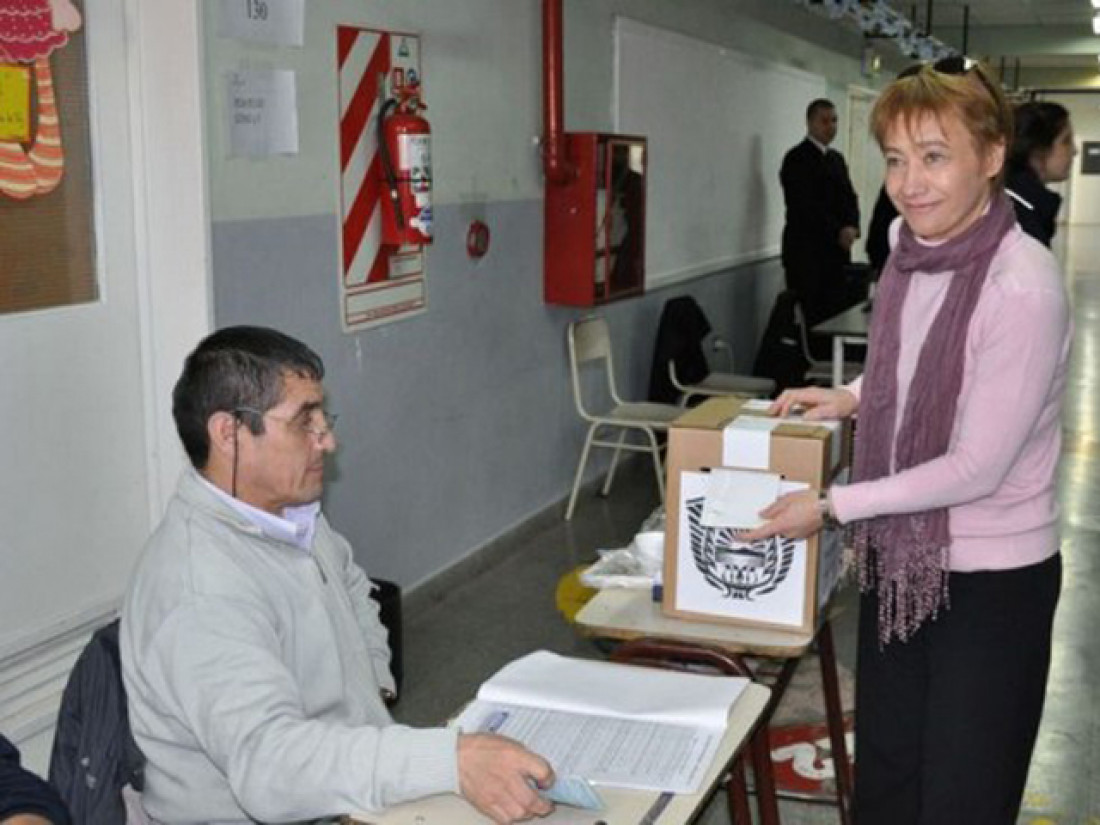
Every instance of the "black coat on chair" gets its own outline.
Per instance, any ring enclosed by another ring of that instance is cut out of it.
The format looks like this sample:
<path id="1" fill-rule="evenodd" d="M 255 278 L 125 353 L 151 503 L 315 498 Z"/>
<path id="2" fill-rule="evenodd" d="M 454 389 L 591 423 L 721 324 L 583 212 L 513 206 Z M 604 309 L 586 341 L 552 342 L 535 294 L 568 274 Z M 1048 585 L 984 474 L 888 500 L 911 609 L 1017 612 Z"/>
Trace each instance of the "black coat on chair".
<path id="1" fill-rule="evenodd" d="M 772 310 L 754 364 L 753 375 L 769 378 L 776 382 L 778 393 L 789 387 L 803 386 L 806 372 L 810 364 L 803 354 L 799 339 L 799 333 L 795 316 L 795 307 L 798 301 L 797 293 L 786 289 L 778 295 Z"/>
<path id="2" fill-rule="evenodd" d="M 669 361 L 675 361 L 677 377 L 684 384 L 696 384 L 709 376 L 710 370 L 701 342 L 711 331 L 711 325 L 696 300 L 688 295 L 668 300 L 663 307 L 656 338 L 651 369 L 648 397 L 650 401 L 662 403 L 677 403 L 680 393 L 672 384 L 669 374 Z"/>

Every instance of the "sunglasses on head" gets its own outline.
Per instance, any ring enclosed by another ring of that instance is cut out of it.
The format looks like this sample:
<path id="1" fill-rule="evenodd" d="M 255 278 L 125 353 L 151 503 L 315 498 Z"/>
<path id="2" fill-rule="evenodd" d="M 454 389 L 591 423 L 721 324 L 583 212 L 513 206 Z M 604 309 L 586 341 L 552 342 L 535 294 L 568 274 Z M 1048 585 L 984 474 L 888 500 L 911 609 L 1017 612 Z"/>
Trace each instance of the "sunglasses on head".
<path id="1" fill-rule="evenodd" d="M 931 64 L 931 68 L 938 73 L 958 76 L 966 74 L 977 65 L 976 61 L 960 55 L 954 55 L 937 60 Z M 929 64 L 923 63 L 917 63 L 908 67 L 898 74 L 897 78 L 901 79 L 914 76 Z"/>
<path id="2" fill-rule="evenodd" d="M 978 69 L 978 62 L 962 55 L 952 55 L 938 60 L 931 64 L 931 69 L 938 73 L 955 76 L 963 76 L 973 73 L 982 85 L 996 101 L 997 95 L 985 73 Z M 930 64 L 919 63 L 908 67 L 898 74 L 897 79 L 913 77 Z"/>

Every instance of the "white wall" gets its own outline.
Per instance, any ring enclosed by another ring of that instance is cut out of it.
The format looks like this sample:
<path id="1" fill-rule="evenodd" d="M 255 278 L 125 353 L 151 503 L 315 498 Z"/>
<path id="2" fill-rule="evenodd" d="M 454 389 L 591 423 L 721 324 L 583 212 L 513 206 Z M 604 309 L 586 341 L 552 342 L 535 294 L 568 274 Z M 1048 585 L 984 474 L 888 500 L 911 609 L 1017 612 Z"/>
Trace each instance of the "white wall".
<path id="1" fill-rule="evenodd" d="M 566 325 L 585 311 L 543 304 L 543 186 L 536 139 L 542 132 L 541 0 L 309 0 L 304 47 L 270 47 L 219 38 L 213 13 L 207 17 L 205 53 L 216 324 L 253 323 L 278 327 L 309 342 L 327 361 L 326 389 L 340 416 L 340 447 L 325 498 L 326 513 L 356 548 L 357 560 L 371 573 L 409 588 L 419 585 L 561 499 L 568 490 L 585 432 L 572 407 L 564 343 Z M 427 311 L 418 317 L 359 333 L 343 334 L 338 313 L 335 32 L 337 22 L 419 33 L 428 121 L 432 124 L 435 240 L 427 255 Z M 571 131 L 612 130 L 613 24 L 617 14 L 821 75 L 844 114 L 848 84 L 859 81 L 861 38 L 788 4 L 754 0 L 565 0 L 565 126 Z M 663 302 L 675 294 L 691 293 L 703 303 L 715 328 L 735 343 L 740 368 L 749 368 L 780 278 L 776 262 L 723 271 L 603 308 L 615 335 L 617 374 L 626 395 L 645 396 L 657 322 Z M 249 66 L 295 69 L 299 79 L 301 152 L 293 157 L 247 160 L 226 157 L 224 73 Z M 474 216 L 488 222 L 494 238 L 488 257 L 474 262 L 465 253 L 464 232 Z M 760 170 L 763 184 L 779 189 L 778 168 Z M 807 101 L 781 102 L 802 113 Z M 206 0 L 204 10 L 215 12 L 218 0 Z M 592 477 L 607 465 L 595 462 Z"/>
<path id="2" fill-rule="evenodd" d="M 132 565 L 183 463 L 167 407 L 167 392 L 185 352 L 210 324 L 207 227 L 203 181 L 197 6 L 190 3 L 156 4 L 134 0 L 88 0 L 84 5 L 89 41 L 96 203 L 99 227 L 101 301 L 79 307 L 0 317 L 0 384 L 6 389 L 0 407 L 0 453 L 6 457 L 0 480 L 0 519 L 5 525 L 0 564 L 0 729 L 25 748 L 29 766 L 44 771 L 50 728 L 68 667 L 92 628 L 109 618 L 125 589 Z"/>
<path id="3" fill-rule="evenodd" d="M 309 0 L 304 47 L 260 46 L 218 36 L 216 0 L 207 0 L 205 58 L 209 68 L 207 84 L 211 214 L 214 222 L 331 213 L 336 209 L 338 184 L 335 175 L 337 96 L 335 81 L 335 26 L 343 24 L 419 33 L 427 116 L 433 124 L 433 165 L 450 171 L 434 180 L 433 203 L 438 206 L 454 203 L 529 199 L 541 196 L 541 167 L 533 140 L 541 132 L 538 77 L 531 73 L 541 49 L 541 17 L 537 0 L 454 0 L 380 0 L 369 4 L 352 0 Z M 257 161 L 226 156 L 225 72 L 247 66 L 265 66 L 296 71 L 299 94 L 300 154 Z M 506 123 L 499 115 L 509 113 Z"/>
<path id="4" fill-rule="evenodd" d="M 1076 225 L 1100 225 L 1100 175 L 1082 175 L 1080 171 L 1080 154 L 1074 164 L 1073 175 L 1065 187 L 1068 195 L 1068 203 L 1063 206 L 1062 219 Z M 1048 98 L 1064 105 L 1069 111 L 1079 149 L 1085 141 L 1100 142 L 1100 90 L 1093 94 L 1067 95 Z"/>

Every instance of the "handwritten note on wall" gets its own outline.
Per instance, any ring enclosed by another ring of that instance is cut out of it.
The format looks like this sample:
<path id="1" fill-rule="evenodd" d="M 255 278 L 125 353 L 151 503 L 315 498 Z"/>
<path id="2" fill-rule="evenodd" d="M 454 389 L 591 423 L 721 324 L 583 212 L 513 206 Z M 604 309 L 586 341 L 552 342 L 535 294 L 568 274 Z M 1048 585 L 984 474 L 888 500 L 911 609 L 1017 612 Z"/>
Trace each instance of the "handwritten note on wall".
<path id="1" fill-rule="evenodd" d="M 238 70 L 227 73 L 227 116 L 230 157 L 262 157 L 284 154 L 298 154 L 299 144 L 295 72 L 290 70 Z"/>

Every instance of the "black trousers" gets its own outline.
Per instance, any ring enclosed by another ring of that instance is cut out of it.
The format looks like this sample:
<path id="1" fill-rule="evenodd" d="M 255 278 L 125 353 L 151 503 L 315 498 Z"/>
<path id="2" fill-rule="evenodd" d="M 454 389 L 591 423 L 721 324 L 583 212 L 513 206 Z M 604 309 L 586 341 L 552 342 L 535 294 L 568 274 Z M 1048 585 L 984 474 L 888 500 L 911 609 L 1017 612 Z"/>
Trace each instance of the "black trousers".
<path id="1" fill-rule="evenodd" d="M 1061 556 L 1057 555 L 1039 564 L 1009 571 L 950 574 L 950 608 L 921 627 L 907 642 L 893 641 L 880 649 L 877 623 L 878 599 L 874 593 L 862 596 L 857 662 L 855 825 L 1015 825 L 1043 707 L 1050 660 L 1052 622 L 1061 587 Z"/>

